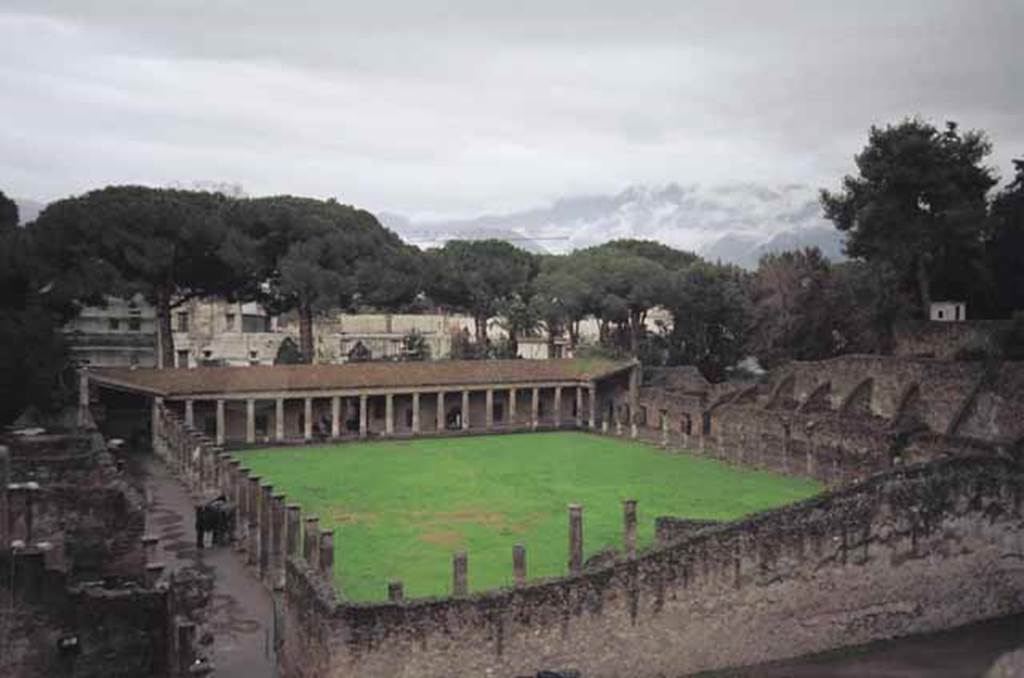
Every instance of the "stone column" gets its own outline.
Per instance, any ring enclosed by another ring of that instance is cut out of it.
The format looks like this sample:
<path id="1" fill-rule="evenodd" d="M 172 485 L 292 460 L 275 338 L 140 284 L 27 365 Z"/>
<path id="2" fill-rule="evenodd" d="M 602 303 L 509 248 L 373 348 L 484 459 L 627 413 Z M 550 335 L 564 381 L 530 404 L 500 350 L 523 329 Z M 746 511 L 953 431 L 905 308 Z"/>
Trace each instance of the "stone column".
<path id="1" fill-rule="evenodd" d="M 89 413 L 90 402 L 89 393 L 89 379 L 86 371 L 83 369 L 79 371 L 79 394 L 77 417 L 78 426 L 83 429 L 89 427 L 91 422 L 91 417 Z"/>
<path id="2" fill-rule="evenodd" d="M 225 442 L 225 401 L 221 399 L 216 400 L 216 444 L 221 447 Z"/>
<path id="3" fill-rule="evenodd" d="M 440 390 L 437 394 L 436 413 L 436 429 L 439 433 L 445 430 L 445 392 Z"/>
<path id="4" fill-rule="evenodd" d="M 417 436 L 420 432 L 420 393 L 415 391 L 412 395 L 412 433 Z"/>
<path id="5" fill-rule="evenodd" d="M 485 390 L 485 426 L 488 431 L 493 429 L 494 394 L 493 389 L 489 388 Z"/>
<path id="6" fill-rule="evenodd" d="M 582 571 L 583 563 L 583 527 L 582 516 L 583 506 L 576 504 L 569 504 L 569 564 L 570 574 L 576 575 Z"/>
<path id="7" fill-rule="evenodd" d="M 229 463 L 228 469 L 229 483 L 229 493 L 227 496 L 230 502 L 234 505 L 235 515 L 231 540 L 236 543 L 240 540 L 241 535 L 240 530 L 241 524 L 244 517 L 243 513 L 240 487 L 242 487 L 243 479 L 240 460 L 232 459 Z"/>
<path id="8" fill-rule="evenodd" d="M 319 571 L 329 585 L 333 586 L 334 547 L 333 530 L 325 530 L 320 534 L 319 545 Z"/>
<path id="9" fill-rule="evenodd" d="M 275 437 L 276 441 L 281 442 L 285 439 L 285 417 L 284 398 L 277 398 L 275 402 Z"/>
<path id="10" fill-rule="evenodd" d="M 589 429 L 594 430 L 596 429 L 597 410 L 597 386 L 595 382 L 590 382 L 588 397 L 589 403 L 589 418 L 588 425 Z"/>
<path id="11" fill-rule="evenodd" d="M 468 557 L 466 552 L 458 552 L 453 555 L 453 574 L 452 595 L 457 597 L 468 595 Z"/>
<path id="12" fill-rule="evenodd" d="M 388 582 L 388 600 L 392 602 L 397 602 L 399 603 L 404 601 L 404 588 L 402 582 L 397 580 L 392 580 Z"/>
<path id="13" fill-rule="evenodd" d="M 577 428 L 583 428 L 583 390 L 582 386 L 576 386 L 576 410 L 575 423 Z"/>
<path id="14" fill-rule="evenodd" d="M 561 424 L 561 405 L 562 387 L 557 385 L 554 389 L 554 427 L 559 428 Z"/>
<path id="15" fill-rule="evenodd" d="M 516 543 L 513 547 L 513 573 L 516 586 L 525 586 L 527 578 L 526 550 L 524 545 Z"/>
<path id="16" fill-rule="evenodd" d="M 289 504 L 286 508 L 286 518 L 287 524 L 285 530 L 285 553 L 288 558 L 299 556 L 301 537 L 301 507 L 297 504 Z"/>
<path id="17" fill-rule="evenodd" d="M 271 520 L 273 496 L 273 486 L 269 484 L 262 484 L 259 505 L 259 576 L 266 581 L 270 578 L 271 532 Z"/>
<path id="18" fill-rule="evenodd" d="M 394 395 L 391 393 L 387 393 L 385 397 L 385 435 L 389 436 L 393 436 L 394 432 Z"/>
<path id="19" fill-rule="evenodd" d="M 336 439 L 341 436 L 340 406 L 341 404 L 339 396 L 333 396 L 331 399 L 331 437 Z"/>
<path id="20" fill-rule="evenodd" d="M 271 585 L 276 589 L 283 588 L 285 572 L 283 559 L 285 519 L 285 494 L 274 494 L 272 498 L 271 543 L 270 555 L 271 565 Z"/>
<path id="21" fill-rule="evenodd" d="M 151 443 L 153 451 L 156 452 L 162 448 L 161 440 L 162 426 L 162 414 L 164 401 L 162 397 L 154 397 L 152 401 L 151 412 Z"/>
<path id="22" fill-rule="evenodd" d="M 305 519 L 305 529 L 303 551 L 304 557 L 311 569 L 316 569 L 317 565 L 319 545 L 319 539 L 318 518 L 314 516 L 310 516 Z"/>
<path id="23" fill-rule="evenodd" d="M 303 435 L 306 442 L 312 440 L 313 410 L 312 404 L 313 406 L 312 398 L 308 397 L 304 399 L 304 431 Z"/>
<path id="24" fill-rule="evenodd" d="M 10 466 L 10 450 L 5 446 L 0 445 L 0 544 L 5 549 L 9 547 L 12 539 L 10 532 L 10 527 L 9 492 L 8 487 L 11 481 Z"/>
<path id="25" fill-rule="evenodd" d="M 362 393 L 359 397 L 359 437 L 365 439 L 368 433 L 367 420 L 367 395 Z"/>
<path id="26" fill-rule="evenodd" d="M 669 431 L 668 416 L 666 412 L 659 414 L 661 427 L 662 439 L 662 446 L 666 448 L 669 446 Z"/>
<path id="27" fill-rule="evenodd" d="M 470 392 L 467 390 L 462 390 L 462 430 L 468 430 L 470 427 Z"/>
<path id="28" fill-rule="evenodd" d="M 190 668 L 194 662 L 196 657 L 196 626 L 194 622 L 188 621 L 178 621 L 176 624 L 176 639 L 175 646 L 177 650 L 177 675 L 186 676 L 190 675 Z"/>
<path id="29" fill-rule="evenodd" d="M 535 387 L 532 389 L 531 410 L 531 427 L 534 431 L 538 428 L 539 422 L 539 388 Z"/>
<path id="30" fill-rule="evenodd" d="M 517 389 L 511 388 L 509 391 L 509 396 L 508 419 L 510 426 L 517 426 Z"/>
<path id="31" fill-rule="evenodd" d="M 631 438 L 637 438 L 638 434 L 636 419 L 639 408 L 638 401 L 641 375 L 639 362 L 631 369 L 629 378 L 630 434 Z"/>
<path id="32" fill-rule="evenodd" d="M 255 403 L 254 399 L 247 399 L 246 404 L 246 442 L 249 444 L 255 443 Z"/>
<path id="33" fill-rule="evenodd" d="M 637 518 L 636 513 L 637 501 L 633 499 L 628 499 L 623 502 L 624 514 L 624 548 L 627 558 L 636 558 L 637 533 Z"/>
<path id="34" fill-rule="evenodd" d="M 248 500 L 249 523 L 248 532 L 248 543 L 246 563 L 251 566 L 257 566 L 259 562 L 259 556 L 260 546 L 259 542 L 260 530 L 260 485 L 261 477 L 249 475 Z"/>
<path id="35" fill-rule="evenodd" d="M 195 423 L 194 414 L 194 399 L 186 399 L 184 404 L 185 410 L 185 425 L 188 427 L 194 427 Z"/>

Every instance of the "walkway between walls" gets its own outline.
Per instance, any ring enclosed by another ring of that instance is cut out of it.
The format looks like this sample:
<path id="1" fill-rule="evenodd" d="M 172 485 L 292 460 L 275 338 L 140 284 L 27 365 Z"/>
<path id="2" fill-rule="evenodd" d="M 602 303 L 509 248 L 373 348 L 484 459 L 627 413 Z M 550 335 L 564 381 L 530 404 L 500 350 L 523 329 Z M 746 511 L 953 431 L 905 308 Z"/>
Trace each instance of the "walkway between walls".
<path id="1" fill-rule="evenodd" d="M 269 592 L 246 569 L 231 547 L 210 548 L 207 536 L 207 547 L 200 552 L 196 547 L 193 502 L 187 490 L 159 460 L 147 455 L 141 462 L 141 469 L 145 476 L 150 505 L 147 517 L 147 533 L 160 537 L 156 558 L 171 569 L 188 565 L 197 566 L 215 578 L 209 622 L 213 635 L 215 674 L 216 678 L 273 678 L 276 674 L 276 660 L 273 649 L 273 600 Z"/>

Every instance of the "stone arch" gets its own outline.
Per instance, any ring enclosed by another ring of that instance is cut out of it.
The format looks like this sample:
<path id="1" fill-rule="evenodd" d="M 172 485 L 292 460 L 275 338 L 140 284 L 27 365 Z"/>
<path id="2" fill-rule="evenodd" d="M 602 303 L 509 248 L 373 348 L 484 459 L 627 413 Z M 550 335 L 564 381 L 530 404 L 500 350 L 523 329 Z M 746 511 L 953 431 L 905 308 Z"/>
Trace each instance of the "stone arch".
<path id="1" fill-rule="evenodd" d="M 919 383 L 915 382 L 908 385 L 904 390 L 899 399 L 896 411 L 892 418 L 891 427 L 899 431 L 912 431 L 926 427 L 922 407 Z"/>
<path id="2" fill-rule="evenodd" d="M 819 412 L 826 412 L 832 410 L 830 398 L 831 394 L 831 381 L 826 381 L 816 387 L 804 402 L 800 404 L 797 410 L 802 413 Z"/>
<path id="3" fill-rule="evenodd" d="M 776 384 L 766 405 L 766 409 L 774 409 L 795 410 L 798 404 L 795 395 L 795 384 L 796 380 L 795 375 L 791 373 L 785 376 Z"/>
<path id="4" fill-rule="evenodd" d="M 855 386 L 843 400 L 839 409 L 840 414 L 846 416 L 870 416 L 872 413 L 871 404 L 873 396 L 873 390 L 874 382 L 873 378 L 868 377 Z"/>

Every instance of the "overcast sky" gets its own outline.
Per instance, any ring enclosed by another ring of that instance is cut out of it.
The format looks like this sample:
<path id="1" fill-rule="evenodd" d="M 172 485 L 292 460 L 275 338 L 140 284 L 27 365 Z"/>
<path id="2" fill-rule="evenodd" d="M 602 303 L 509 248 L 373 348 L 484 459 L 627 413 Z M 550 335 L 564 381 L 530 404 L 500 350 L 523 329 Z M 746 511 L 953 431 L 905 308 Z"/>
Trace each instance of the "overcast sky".
<path id="1" fill-rule="evenodd" d="M 868 126 L 914 114 L 988 131 L 997 149 L 991 163 L 1008 177 L 1011 157 L 1024 154 L 1024 0 L 766 1 L 547 1 L 388 2 L 220 0 L 4 0 L 0 5 L 0 190 L 18 197 L 48 200 L 112 183 L 187 184 L 202 180 L 241 184 L 249 194 L 287 193 L 330 196 L 374 210 L 449 216 L 516 210 L 570 194 L 616 191 L 630 184 L 677 182 L 835 185 L 865 141 Z"/>

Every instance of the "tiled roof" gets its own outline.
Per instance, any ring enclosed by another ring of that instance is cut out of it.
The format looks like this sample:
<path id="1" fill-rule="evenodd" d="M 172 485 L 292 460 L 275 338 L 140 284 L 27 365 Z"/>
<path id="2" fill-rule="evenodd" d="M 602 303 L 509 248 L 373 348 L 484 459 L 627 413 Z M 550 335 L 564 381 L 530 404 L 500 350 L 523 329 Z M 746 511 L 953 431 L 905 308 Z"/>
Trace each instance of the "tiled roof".
<path id="1" fill-rule="evenodd" d="M 443 387 L 449 386 L 551 382 L 583 382 L 604 377 L 630 367 L 632 363 L 595 359 L 563 359 L 559 360 L 515 360 L 351 363 L 340 365 L 291 365 L 236 367 L 205 367 L 189 369 L 98 368 L 89 371 L 90 378 L 99 383 L 139 392 L 170 397 L 196 394 L 364 389 L 374 388 Z"/>

